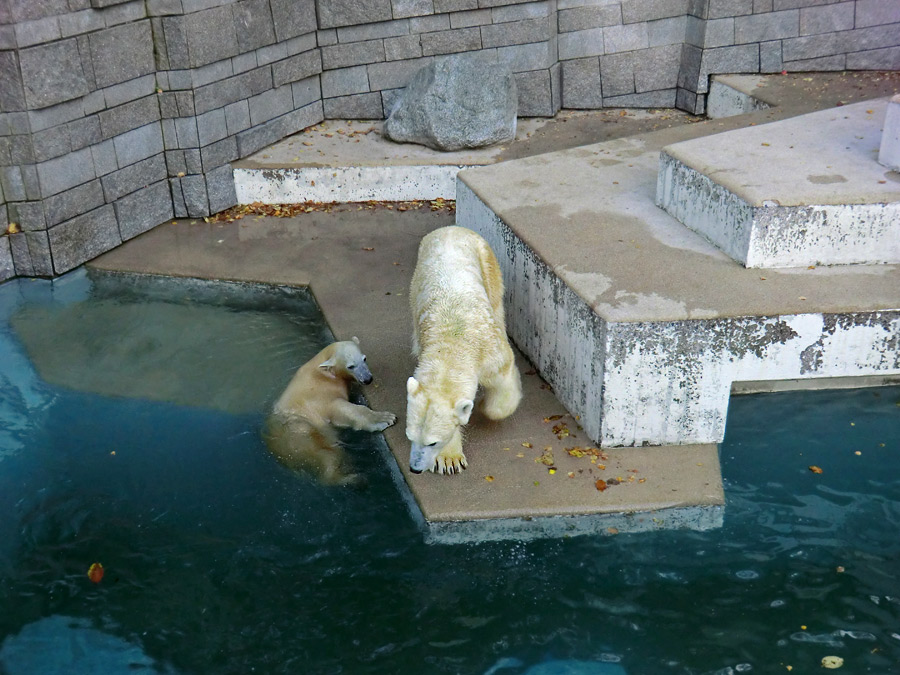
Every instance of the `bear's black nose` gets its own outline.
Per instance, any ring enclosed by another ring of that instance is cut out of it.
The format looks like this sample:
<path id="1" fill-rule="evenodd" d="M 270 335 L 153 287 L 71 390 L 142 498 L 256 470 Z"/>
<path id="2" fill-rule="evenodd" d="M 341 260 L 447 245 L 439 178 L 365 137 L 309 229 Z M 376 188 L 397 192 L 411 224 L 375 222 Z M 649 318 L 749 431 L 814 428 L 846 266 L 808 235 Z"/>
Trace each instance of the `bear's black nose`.
<path id="1" fill-rule="evenodd" d="M 364 384 L 368 385 L 369 384 L 373 381 L 373 377 L 371 376 L 370 376 L 364 380 L 363 383 Z"/>
<path id="2" fill-rule="evenodd" d="M 411 467 L 410 466 L 410 471 L 415 474 L 420 474 L 424 471 L 421 470 L 418 470 Z"/>

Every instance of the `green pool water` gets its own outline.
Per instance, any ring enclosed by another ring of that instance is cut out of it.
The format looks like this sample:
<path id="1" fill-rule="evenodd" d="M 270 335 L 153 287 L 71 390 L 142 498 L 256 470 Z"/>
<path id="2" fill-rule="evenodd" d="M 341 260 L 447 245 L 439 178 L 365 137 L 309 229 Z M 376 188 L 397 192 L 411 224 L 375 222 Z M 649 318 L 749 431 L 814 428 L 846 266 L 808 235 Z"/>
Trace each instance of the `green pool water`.
<path id="1" fill-rule="evenodd" d="M 674 531 L 598 537 L 443 546 L 426 544 L 393 482 L 380 436 L 350 433 L 346 439 L 354 463 L 370 477 L 367 490 L 327 488 L 283 468 L 267 453 L 258 433 L 266 410 L 297 367 L 330 339 L 314 303 L 304 292 L 258 286 L 133 277 L 88 276 L 81 271 L 53 282 L 18 280 L 0 285 L 0 603 L 0 673 L 299 673 L 698 674 L 820 672 L 823 656 L 840 656 L 846 673 L 900 673 L 900 387 L 758 395 L 733 398 L 721 454 L 727 501 L 722 529 L 706 532 Z M 95 585 L 86 574 L 92 562 L 102 562 L 106 575 Z"/>

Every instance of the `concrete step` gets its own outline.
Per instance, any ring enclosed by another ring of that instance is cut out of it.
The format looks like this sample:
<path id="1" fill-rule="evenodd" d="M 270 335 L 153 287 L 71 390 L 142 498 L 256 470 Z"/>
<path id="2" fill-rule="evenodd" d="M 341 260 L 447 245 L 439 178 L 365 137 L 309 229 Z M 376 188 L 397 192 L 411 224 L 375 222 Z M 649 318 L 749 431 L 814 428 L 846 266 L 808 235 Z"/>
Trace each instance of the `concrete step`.
<path id="1" fill-rule="evenodd" d="M 764 75 L 725 74 L 727 75 L 715 75 L 710 78 L 710 84 L 706 107 L 706 113 L 709 118 L 715 119 L 739 115 L 765 109 L 777 104 L 774 98 L 766 97 L 761 90 L 768 78 Z"/>
<path id="2" fill-rule="evenodd" d="M 507 328 L 515 342 L 548 382 L 571 414 L 578 415 L 588 435 L 604 447 L 717 443 L 723 439 L 731 387 L 744 381 L 814 381 L 823 378 L 859 378 L 860 385 L 900 377 L 900 266 L 894 264 L 782 269 L 761 272 L 743 267 L 654 204 L 660 150 L 697 132 L 686 127 L 460 172 L 457 193 L 457 223 L 483 234 L 498 255 L 506 282 Z M 742 154 L 744 143 L 731 146 L 732 154 Z"/>
<path id="3" fill-rule="evenodd" d="M 701 234 L 740 263 L 752 268 L 801 267 L 817 265 L 900 263 L 900 177 L 877 162 L 887 104 L 886 99 L 845 106 L 666 146 L 660 156 L 656 203 L 688 227 Z"/>

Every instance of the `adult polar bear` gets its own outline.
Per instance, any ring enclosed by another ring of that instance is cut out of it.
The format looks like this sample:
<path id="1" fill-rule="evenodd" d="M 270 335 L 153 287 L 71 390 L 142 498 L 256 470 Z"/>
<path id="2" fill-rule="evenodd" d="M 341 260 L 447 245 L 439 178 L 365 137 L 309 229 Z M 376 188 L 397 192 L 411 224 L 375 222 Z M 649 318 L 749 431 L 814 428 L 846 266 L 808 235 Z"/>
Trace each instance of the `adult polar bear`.
<path id="1" fill-rule="evenodd" d="M 407 437 L 411 441 L 410 470 L 416 473 L 426 470 L 450 473 L 458 473 L 468 465 L 462 449 L 461 426 L 468 422 L 479 385 L 485 390 L 480 406 L 485 417 L 498 420 L 513 414 L 521 399 L 521 381 L 506 334 L 503 306 L 503 283 L 498 263 L 487 242 L 473 231 L 452 225 L 436 230 L 422 238 L 410 291 L 411 310 L 414 322 L 413 353 L 419 359 L 414 375 L 407 380 Z"/>

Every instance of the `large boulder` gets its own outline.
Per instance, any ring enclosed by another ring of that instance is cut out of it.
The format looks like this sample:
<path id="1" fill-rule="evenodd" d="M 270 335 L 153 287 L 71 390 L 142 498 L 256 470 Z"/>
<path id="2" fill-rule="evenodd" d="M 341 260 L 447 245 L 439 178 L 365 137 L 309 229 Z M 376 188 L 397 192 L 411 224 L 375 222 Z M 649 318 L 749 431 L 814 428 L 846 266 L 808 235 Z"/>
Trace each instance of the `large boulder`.
<path id="1" fill-rule="evenodd" d="M 518 101 L 514 76 L 507 66 L 499 63 L 492 57 L 476 54 L 458 54 L 434 60 L 416 73 L 399 98 L 384 125 L 384 135 L 393 141 L 418 143 L 439 150 L 448 151 L 480 147 L 511 140 L 515 137 Z"/>

